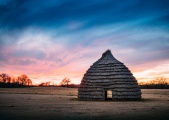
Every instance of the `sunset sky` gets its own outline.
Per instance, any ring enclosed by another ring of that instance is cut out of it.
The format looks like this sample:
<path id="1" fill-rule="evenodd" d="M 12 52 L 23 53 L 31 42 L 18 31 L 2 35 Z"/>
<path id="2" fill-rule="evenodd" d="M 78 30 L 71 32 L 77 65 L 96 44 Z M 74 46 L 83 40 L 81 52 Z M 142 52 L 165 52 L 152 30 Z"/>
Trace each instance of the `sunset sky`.
<path id="1" fill-rule="evenodd" d="M 34 84 L 50 81 L 58 84 L 63 78 L 67 77 L 71 79 L 72 83 L 79 83 L 87 69 L 97 60 L 101 57 L 102 53 L 109 49 L 111 50 L 114 57 L 125 64 L 131 71 L 139 82 L 144 82 L 155 79 L 158 76 L 163 76 L 169 78 L 169 0 L 0 0 L 0 73 L 6 73 L 13 76 L 17 76 L 21 74 L 26 74 L 30 77 Z"/>

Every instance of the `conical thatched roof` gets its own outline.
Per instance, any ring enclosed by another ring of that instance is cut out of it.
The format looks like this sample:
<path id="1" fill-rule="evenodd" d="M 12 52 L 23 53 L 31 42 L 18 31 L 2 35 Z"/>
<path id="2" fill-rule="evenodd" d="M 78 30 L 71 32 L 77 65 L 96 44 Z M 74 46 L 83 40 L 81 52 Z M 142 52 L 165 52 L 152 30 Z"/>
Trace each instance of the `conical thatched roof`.
<path id="1" fill-rule="evenodd" d="M 139 87 L 135 78 L 130 71 L 124 64 L 119 61 L 115 59 L 110 50 L 107 50 L 106 52 L 102 54 L 102 57 L 91 66 L 86 72 L 81 82 L 80 88 L 78 90 L 78 97 L 79 99 L 90 100 L 104 100 L 106 99 L 105 96 L 107 93 L 105 93 L 105 91 L 110 90 L 112 90 L 112 99 L 118 100 L 119 99 L 128 99 L 128 100 L 132 99 L 137 100 L 141 99 L 141 91 Z"/>

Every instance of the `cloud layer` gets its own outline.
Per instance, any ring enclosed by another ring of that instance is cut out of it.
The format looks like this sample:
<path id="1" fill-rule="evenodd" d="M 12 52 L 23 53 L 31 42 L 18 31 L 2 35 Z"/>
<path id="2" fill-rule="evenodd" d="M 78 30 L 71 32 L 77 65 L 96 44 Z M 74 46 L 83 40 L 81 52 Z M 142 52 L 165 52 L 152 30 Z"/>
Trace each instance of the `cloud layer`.
<path id="1" fill-rule="evenodd" d="M 124 63 L 134 72 L 136 78 L 144 81 L 152 79 L 156 76 L 162 75 L 167 77 L 169 60 L 169 2 L 166 0 L 125 0 L 119 1 L 115 0 L 93 1 L 87 0 L 82 1 L 70 0 L 55 1 L 51 0 L 48 1 L 32 0 L 25 1 L 21 0 L 0 0 L 0 27 L 0 72 L 7 72 L 5 73 L 16 75 L 24 73 L 29 75 L 33 80 L 35 84 L 44 81 L 50 81 L 58 83 L 62 79 L 65 77 L 70 77 L 74 83 L 79 83 L 83 75 L 90 65 L 100 58 L 102 53 L 107 49 L 111 49 L 114 56 L 120 61 Z M 143 74 L 147 69 L 149 74 Z M 155 74 L 151 74 L 155 70 Z M 160 72 L 164 70 L 165 68 L 165 72 Z"/>

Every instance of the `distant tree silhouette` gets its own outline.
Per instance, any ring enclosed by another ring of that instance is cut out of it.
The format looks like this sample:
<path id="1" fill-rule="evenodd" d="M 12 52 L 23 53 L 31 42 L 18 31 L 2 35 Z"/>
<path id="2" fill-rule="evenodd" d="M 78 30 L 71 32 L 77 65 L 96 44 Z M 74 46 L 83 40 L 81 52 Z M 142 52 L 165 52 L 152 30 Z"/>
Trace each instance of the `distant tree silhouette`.
<path id="1" fill-rule="evenodd" d="M 140 84 L 139 84 L 141 88 L 145 88 L 154 89 L 165 89 L 169 88 L 169 84 L 167 82 L 167 78 L 160 76 L 158 77 L 156 77 L 155 80 L 152 80 L 148 82 L 143 83 L 143 82 Z"/>
<path id="2" fill-rule="evenodd" d="M 167 80 L 166 82 L 167 79 L 161 76 L 160 77 L 156 77 L 155 80 L 151 80 L 149 84 L 154 85 L 163 85 L 167 84 Z"/>
<path id="3" fill-rule="evenodd" d="M 17 83 L 17 82 L 15 77 L 11 77 L 11 83 Z"/>
<path id="4" fill-rule="evenodd" d="M 158 77 L 156 78 L 157 84 L 163 85 L 167 84 L 167 80 L 166 82 L 167 79 L 162 76 L 160 77 Z"/>
<path id="5" fill-rule="evenodd" d="M 32 83 L 31 79 L 29 79 L 27 75 L 23 74 L 17 77 L 18 78 L 12 77 L 4 73 L 3 73 L 1 74 L 0 75 L 0 87 L 15 87 L 28 86 L 32 85 Z"/>
<path id="6" fill-rule="evenodd" d="M 32 83 L 31 79 L 29 79 L 28 78 L 27 83 L 28 86 L 32 85 Z"/>
<path id="7" fill-rule="evenodd" d="M 50 81 L 46 82 L 43 82 L 38 85 L 40 86 L 50 86 L 51 81 L 50 83 Z"/>
<path id="8" fill-rule="evenodd" d="M 27 75 L 23 74 L 22 75 L 18 77 L 19 84 L 24 85 L 29 85 L 31 82 Z"/>
<path id="9" fill-rule="evenodd" d="M 7 82 L 9 78 L 9 76 L 7 74 L 3 73 L 1 74 L 2 80 L 3 83 L 7 83 Z"/>
<path id="10" fill-rule="evenodd" d="M 3 82 L 3 79 L 0 73 L 0 82 Z"/>
<path id="11" fill-rule="evenodd" d="M 60 83 L 61 86 L 67 86 L 68 88 L 68 86 L 71 81 L 70 79 L 66 77 L 66 78 L 63 79 Z"/>

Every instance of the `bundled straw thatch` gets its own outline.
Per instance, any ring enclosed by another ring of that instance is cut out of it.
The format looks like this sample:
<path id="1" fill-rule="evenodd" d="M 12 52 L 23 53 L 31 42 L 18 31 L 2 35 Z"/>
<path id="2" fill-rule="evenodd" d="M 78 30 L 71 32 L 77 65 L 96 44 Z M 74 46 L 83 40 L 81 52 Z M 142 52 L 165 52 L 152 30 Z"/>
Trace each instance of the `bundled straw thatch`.
<path id="1" fill-rule="evenodd" d="M 106 100 L 107 98 L 107 91 L 110 90 L 112 91 L 112 99 L 115 100 L 140 100 L 141 98 L 141 91 L 139 87 L 135 78 L 127 67 L 122 63 L 114 58 L 110 50 L 107 50 L 98 61 L 95 62 L 86 72 L 81 82 L 80 88 L 78 90 L 78 97 L 79 99 L 90 100 Z"/>

